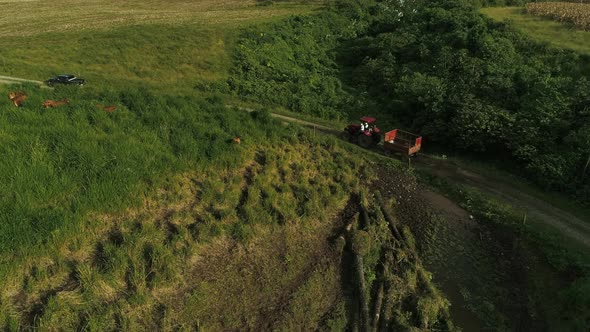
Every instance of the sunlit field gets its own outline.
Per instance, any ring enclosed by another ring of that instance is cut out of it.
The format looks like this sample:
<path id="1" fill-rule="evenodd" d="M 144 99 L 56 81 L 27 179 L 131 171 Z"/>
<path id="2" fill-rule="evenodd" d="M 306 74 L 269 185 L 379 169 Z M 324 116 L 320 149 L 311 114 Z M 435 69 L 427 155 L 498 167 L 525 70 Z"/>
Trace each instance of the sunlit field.
<path id="1" fill-rule="evenodd" d="M 225 25 L 293 14 L 299 10 L 309 10 L 310 4 L 298 5 L 289 1 L 269 6 L 260 5 L 260 1 L 248 0 L 175 0 L 165 1 L 161 0 L 95 1 L 65 0 L 50 1 L 46 0 L 19 1 L 15 0 L 0 1 L 0 37 L 37 35 L 49 32 L 59 32 L 89 30 L 105 30 L 122 26 L 160 23 L 192 23 L 212 25 Z"/>
<path id="2" fill-rule="evenodd" d="M 557 22 L 551 19 L 528 14 L 525 11 L 523 7 L 490 7 L 481 9 L 482 13 L 498 21 L 509 21 L 518 29 L 525 33 L 536 40 L 549 43 L 555 47 L 575 50 L 581 53 L 590 54 L 590 32 L 575 28 L 572 24 Z"/>
<path id="3" fill-rule="evenodd" d="M 319 8 L 319 2 L 282 2 L 264 6 L 255 1 L 226 0 L 222 1 L 65 1 L 0 1 L 0 75 L 39 80 L 44 80 L 59 73 L 72 73 L 87 79 L 89 87 L 105 86 L 118 88 L 147 87 L 162 93 L 191 94 L 205 86 L 226 78 L 230 63 L 229 57 L 233 41 L 239 30 L 245 26 L 275 20 L 297 14 L 310 13 Z"/>

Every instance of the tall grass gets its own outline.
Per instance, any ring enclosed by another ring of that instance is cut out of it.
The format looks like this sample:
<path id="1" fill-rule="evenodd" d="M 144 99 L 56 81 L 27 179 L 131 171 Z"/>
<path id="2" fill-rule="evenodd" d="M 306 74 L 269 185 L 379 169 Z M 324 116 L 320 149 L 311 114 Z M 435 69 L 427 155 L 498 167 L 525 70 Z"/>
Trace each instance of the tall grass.
<path id="1" fill-rule="evenodd" d="M 144 191 L 164 173 L 181 171 L 190 167 L 224 167 L 237 164 L 241 159 L 237 148 L 226 141 L 234 135 L 250 134 L 255 141 L 266 135 L 270 129 L 258 129 L 248 115 L 237 111 L 227 111 L 222 103 L 189 98 L 158 97 L 144 90 L 134 90 L 118 93 L 113 91 L 95 92 L 88 90 L 64 88 L 48 91 L 29 86 L 19 88 L 31 95 L 23 107 L 3 106 L 0 115 L 0 137 L 3 160 L 0 164 L 0 211 L 0 252 L 40 243 L 56 230 L 70 227 L 88 211 L 115 211 L 138 202 L 138 194 Z M 40 102 L 46 98 L 59 99 L 65 96 L 72 100 L 69 105 L 55 109 L 43 109 Z M 98 103 L 118 105 L 118 109 L 113 113 L 107 113 L 96 107 Z M 6 95 L 7 88 L 0 88 L 0 95 Z"/>
<path id="2" fill-rule="evenodd" d="M 16 183 L 0 190 L 3 206 L 20 205 L 20 210 L 11 212 L 21 225 L 8 218 L 2 220 L 3 231 L 11 227 L 22 232 L 14 238 L 2 237 L 0 280 L 4 281 L 0 299 L 0 327 L 11 329 L 137 329 L 186 328 L 201 324 L 214 330 L 226 327 L 261 326 L 262 304 L 277 298 L 289 287 L 301 286 L 302 302 L 322 289 L 325 299 L 314 304 L 314 320 L 321 319 L 339 297 L 339 260 L 327 256 L 316 262 L 318 253 L 333 254 L 326 240 L 332 230 L 333 215 L 343 204 L 358 183 L 357 175 L 364 161 L 348 158 L 336 139 L 308 134 L 302 130 L 275 122 L 263 112 L 249 113 L 226 108 L 216 99 L 159 97 L 143 89 L 119 93 L 103 90 L 59 88 L 51 91 L 21 86 L 30 96 L 23 108 L 6 107 L 0 126 L 10 163 L 0 164 L 3 175 L 16 168 L 35 176 L 29 186 L 25 175 Z M 54 109 L 42 109 L 39 102 L 46 98 L 58 99 L 64 96 L 71 98 L 71 105 Z M 302 313 L 298 304 L 294 302 L 294 317 L 284 316 L 283 326 L 295 326 Z M 119 107 L 113 114 L 96 108 L 95 103 L 114 104 Z M 299 280 L 303 268 L 310 270 L 309 279 Z M 230 143 L 234 135 L 242 136 L 242 145 Z M 236 298 L 235 292 L 248 295 Z M 40 220 L 47 229 L 38 228 Z"/>

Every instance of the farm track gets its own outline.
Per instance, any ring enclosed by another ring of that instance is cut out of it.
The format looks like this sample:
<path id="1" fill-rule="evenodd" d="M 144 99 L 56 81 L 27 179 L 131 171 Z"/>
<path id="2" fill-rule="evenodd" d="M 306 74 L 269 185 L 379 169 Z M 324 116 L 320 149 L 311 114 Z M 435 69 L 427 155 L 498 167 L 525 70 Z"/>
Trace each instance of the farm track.
<path id="1" fill-rule="evenodd" d="M 41 85 L 45 84 L 41 81 L 33 80 L 20 78 L 7 76 L 1 76 L 0 74 L 0 84 L 9 84 L 28 83 L 32 83 Z"/>
<path id="2" fill-rule="evenodd" d="M 590 223 L 575 216 L 567 211 L 552 205 L 548 202 L 533 196 L 495 178 L 489 178 L 485 176 L 463 168 L 451 162 L 445 161 L 439 161 L 422 154 L 423 157 L 418 159 L 413 165 L 417 168 L 427 171 L 432 174 L 475 189 L 486 194 L 490 195 L 526 212 L 528 218 L 540 223 L 550 226 L 566 237 L 590 249 Z M 273 113 L 272 116 L 286 122 L 297 123 L 310 128 L 316 128 L 328 134 L 340 134 L 338 130 L 322 126 L 306 121 Z M 240 108 L 241 110 L 252 111 L 248 109 Z"/>
<path id="3" fill-rule="evenodd" d="M 583 220 L 564 210 L 550 204 L 550 203 L 519 190 L 513 186 L 496 178 L 487 178 L 470 170 L 467 170 L 450 162 L 441 162 L 431 158 L 424 159 L 415 166 L 426 170 L 433 174 L 453 181 L 454 182 L 471 187 L 508 203 L 515 207 L 523 210 L 529 218 L 547 225 L 551 226 L 556 229 L 563 235 L 578 242 L 583 245 L 590 248 L 590 224 Z"/>
<path id="4" fill-rule="evenodd" d="M 309 128 L 318 130 L 324 132 L 328 134 L 338 134 L 341 132 L 336 129 L 321 125 L 311 122 L 279 114 L 275 113 L 269 114 L 274 118 L 281 120 L 285 123 L 296 123 Z M 251 108 L 229 105 L 225 106 L 229 108 L 234 108 L 243 111 L 245 111 L 250 113 L 256 111 Z"/>

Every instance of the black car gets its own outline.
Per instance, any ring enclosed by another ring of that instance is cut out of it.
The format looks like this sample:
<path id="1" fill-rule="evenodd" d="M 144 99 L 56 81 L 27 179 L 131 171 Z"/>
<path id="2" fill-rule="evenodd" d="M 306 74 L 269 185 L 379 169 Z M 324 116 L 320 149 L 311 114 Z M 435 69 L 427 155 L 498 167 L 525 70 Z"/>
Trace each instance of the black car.
<path id="1" fill-rule="evenodd" d="M 50 86 L 58 84 L 71 85 L 79 85 L 81 86 L 85 84 L 85 80 L 81 78 L 77 78 L 76 76 L 69 74 L 62 74 L 64 75 L 59 75 L 55 77 L 48 79 L 45 83 Z"/>

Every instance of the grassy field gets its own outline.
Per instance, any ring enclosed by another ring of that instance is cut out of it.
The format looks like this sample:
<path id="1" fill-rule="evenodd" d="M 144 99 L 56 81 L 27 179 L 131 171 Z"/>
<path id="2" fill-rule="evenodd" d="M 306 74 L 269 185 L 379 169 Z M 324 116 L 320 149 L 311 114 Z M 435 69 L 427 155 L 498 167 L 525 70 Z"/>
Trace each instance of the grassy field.
<path id="1" fill-rule="evenodd" d="M 243 27 L 316 10 L 318 4 L 281 1 L 262 6 L 256 1 L 133 1 L 129 2 L 33 1 L 2 1 L 0 7 L 5 15 L 0 21 L 0 74 L 40 80 L 60 72 L 72 72 L 89 80 L 85 87 L 43 89 L 33 84 L 0 85 L 0 96 L 18 89 L 29 96 L 22 107 L 16 109 L 6 98 L 0 101 L 0 150 L 4 157 L 0 167 L 0 252 L 0 330 L 269 330 L 344 330 L 355 312 L 345 249 L 336 241 L 345 226 L 360 214 L 346 209 L 351 201 L 358 212 L 360 202 L 350 199 L 366 188 L 373 177 L 369 161 L 351 157 L 357 149 L 330 137 L 273 120 L 266 111 L 245 112 L 227 107 L 224 83 L 233 64 L 237 37 Z M 402 248 L 389 234 L 382 216 L 371 211 L 372 224 L 358 229 L 364 240 L 367 288 L 362 290 L 371 298 L 374 286 L 385 281 L 385 274 L 376 272 L 383 248 L 396 260 L 396 287 L 386 287 L 387 321 L 405 327 L 449 326 L 446 299 L 433 287 L 412 248 Z M 70 104 L 54 109 L 41 108 L 43 100 L 68 98 Z M 114 113 L 106 113 L 95 105 L 115 105 Z M 241 136 L 241 145 L 232 142 L 235 135 Z M 412 303 L 402 313 L 401 304 Z"/>
<path id="2" fill-rule="evenodd" d="M 41 80 L 60 73 L 70 72 L 87 79 L 89 85 L 121 88 L 145 86 L 163 93 L 187 94 L 205 90 L 226 78 L 230 65 L 229 54 L 237 31 L 245 25 L 276 20 L 290 15 L 308 13 L 320 7 L 312 2 L 300 5 L 296 2 L 282 2 L 268 6 L 259 6 L 256 1 L 234 1 L 168 1 L 92 2 L 50 1 L 0 2 L 0 7 L 5 14 L 0 20 L 0 71 L 1 75 Z"/>
<path id="3" fill-rule="evenodd" d="M 143 157 L 135 164 L 112 148 L 80 156 L 69 171 L 59 173 L 59 159 L 66 157 L 58 153 L 55 158 L 34 153 L 38 180 L 20 188 L 18 201 L 11 203 L 20 207 L 17 215 L 34 214 L 33 225 L 24 220 L 2 220 L 4 241 L 13 240 L 11 253 L 2 253 L 2 272 L 3 286 L 0 325 L 28 329 L 34 326 L 44 329 L 61 328 L 113 329 L 117 326 L 130 330 L 181 327 L 191 329 L 196 324 L 217 329 L 223 327 L 258 326 L 258 308 L 259 302 L 287 287 L 312 260 L 315 246 L 324 244 L 317 237 L 330 230 L 331 214 L 343 204 L 354 184 L 357 166 L 338 156 L 345 151 L 325 149 L 321 141 L 307 140 L 297 129 L 266 122 L 264 127 L 277 129 L 249 133 L 250 114 L 237 111 L 234 115 L 241 128 L 243 142 L 240 146 L 232 145 L 219 133 L 204 134 L 220 137 L 216 142 L 186 143 L 191 145 L 185 152 L 177 151 L 172 154 L 194 164 L 189 168 L 181 167 L 178 159 L 167 153 L 171 167 L 156 164 Z M 88 149 L 95 140 L 100 147 L 113 139 L 129 155 L 159 155 L 156 151 L 141 151 L 142 142 L 163 140 L 129 134 L 122 136 L 113 131 L 119 119 L 97 120 L 96 125 L 85 130 L 70 129 L 65 131 L 92 131 L 91 137 L 72 149 Z M 329 283 L 331 291 L 338 293 L 339 268 L 330 262 L 323 273 L 308 276 Z M 47 182 L 52 175 L 42 176 L 38 167 L 55 172 L 62 187 Z M 221 300 L 218 295 L 222 288 L 240 293 L 257 292 L 238 299 L 230 293 Z M 273 279 L 272 287 L 260 288 L 257 277 Z M 235 308 L 220 321 L 221 304 Z M 99 164 L 96 158 L 104 160 L 103 170 L 88 171 Z M 330 309 L 332 294 L 325 304 L 317 303 L 325 311 Z M 277 246 L 284 246 L 283 255 L 271 255 Z M 211 156 L 203 149 L 199 154 L 197 145 L 208 145 Z M 134 118 L 125 108 L 118 117 Z M 230 249 L 244 244 L 241 255 Z M 76 179 L 74 168 L 88 180 Z M 108 136 L 99 128 L 104 126 L 111 128 Z M 40 188 L 51 188 L 52 192 L 38 193 Z M 48 149 L 41 140 L 35 148 Z M 128 140 L 135 140 L 135 149 L 127 145 Z M 311 250 L 306 254 L 301 248 L 302 243 Z M 37 239 L 36 244 L 28 242 L 25 237 Z M 5 229 L 11 225 L 19 230 L 14 232 Z M 53 113 L 52 118 L 71 117 Z M 230 283 L 241 280 L 242 288 Z M 89 110 L 77 109 L 77 113 L 89 113 Z M 45 194 L 56 196 L 54 200 L 49 200 Z M 196 112 L 195 116 L 208 116 L 202 112 Z M 222 120 L 224 127 L 232 121 Z M 12 157 L 18 165 L 22 159 Z M 282 270 L 280 279 L 274 274 Z M 43 233 L 39 227 L 50 228 Z M 27 155 L 27 149 L 17 149 Z M 68 224 L 55 222 L 64 219 Z M 319 184 L 324 190 L 316 190 Z"/>
<path id="4" fill-rule="evenodd" d="M 260 1 L 250 0 L 200 0 L 196 1 L 180 0 L 164 1 L 160 0 L 102 1 L 45 0 L 21 1 L 3 1 L 0 4 L 4 16 L 0 20 L 0 37 L 21 36 L 28 36 L 52 33 L 108 30 L 122 26 L 171 23 L 175 25 L 184 23 L 214 26 L 230 26 L 279 16 L 284 16 L 307 11 L 320 1 L 311 1 L 304 5 L 298 5 L 296 1 L 283 1 L 271 6 L 259 6 Z"/>
<path id="5" fill-rule="evenodd" d="M 365 190 L 374 178 L 374 162 L 351 157 L 358 148 L 305 129 L 273 121 L 267 113 L 227 109 L 220 100 L 156 95 L 146 90 L 117 91 L 70 88 L 42 89 L 31 86 L 20 86 L 31 95 L 23 107 L 5 109 L 0 118 L 2 152 L 6 159 L 0 166 L 0 179 L 5 183 L 0 196 L 0 279 L 4 283 L 0 296 L 0 327 L 10 331 L 38 329 L 122 330 L 269 329 L 291 330 L 295 328 L 343 330 L 352 315 L 350 305 L 354 298 L 347 290 L 349 264 L 340 262 L 346 258 L 336 240 L 346 224 L 360 213 L 339 216 L 352 195 Z M 394 255 L 395 287 L 387 287 L 387 294 L 396 326 L 437 326 L 448 323 L 447 302 L 429 280 L 429 274 L 421 267 L 413 248 L 403 249 L 388 233 L 387 226 L 372 201 L 369 211 L 373 223 L 358 228 L 365 243 L 367 292 L 384 277 L 377 273 L 382 248 Z M 68 96 L 70 104 L 58 109 L 41 109 L 40 102 L 46 98 L 59 99 Z M 117 105 L 115 113 L 106 113 L 95 106 L 98 102 Z M 400 163 L 388 160 L 392 173 Z M 243 138 L 239 145 L 232 142 L 234 134 Z M 5 94 L 10 87 L 0 87 L 0 94 Z M 412 303 L 401 311 L 401 303 Z M 412 235 L 403 232 L 409 243 Z"/>
<path id="6" fill-rule="evenodd" d="M 571 25 L 557 22 L 525 13 L 523 7 L 489 7 L 480 9 L 480 12 L 498 21 L 508 21 L 514 24 L 514 26 L 533 38 L 539 41 L 548 43 L 556 47 L 574 50 L 586 54 L 590 54 L 590 31 L 585 31 L 577 29 Z"/>
<path id="7" fill-rule="evenodd" d="M 30 95 L 21 108 L 14 108 L 5 97 L 0 100 L 0 212 L 0 329 L 9 330 L 334 330 L 354 330 L 357 295 L 352 290 L 350 251 L 360 253 L 366 267 L 360 270 L 368 285 L 360 291 L 372 300 L 385 283 L 383 315 L 395 330 L 453 330 L 448 320 L 448 303 L 432 283 L 430 274 L 422 267 L 409 228 L 401 228 L 402 237 L 394 238 L 380 206 L 369 193 L 385 187 L 386 206 L 403 215 L 415 210 L 396 210 L 407 189 L 418 187 L 411 173 L 399 170 L 401 163 L 306 129 L 272 120 L 267 110 L 281 104 L 284 115 L 303 110 L 309 120 L 322 112 L 335 118 L 320 123 L 341 128 L 340 106 L 354 102 L 344 96 L 330 52 L 341 35 L 354 32 L 349 21 L 326 12 L 320 19 L 287 16 L 312 13 L 321 6 L 315 1 L 273 1 L 201 1 L 0 1 L 0 74 L 41 80 L 58 73 L 72 72 L 89 80 L 84 88 L 41 89 L 31 84 L 16 86 L 0 85 L 0 96 L 19 89 Z M 42 109 L 44 99 L 69 99 L 71 104 L 55 109 Z M 256 109 L 263 103 L 266 110 L 249 113 L 226 107 L 229 103 Z M 341 241 L 347 225 L 353 227 L 349 249 Z M 376 171 L 384 167 L 380 177 L 391 182 L 375 185 Z M 100 110 L 96 104 L 117 106 L 113 114 Z M 242 137 L 239 145 L 231 141 L 237 135 Z M 384 261 L 391 262 L 389 271 L 381 265 Z"/>

